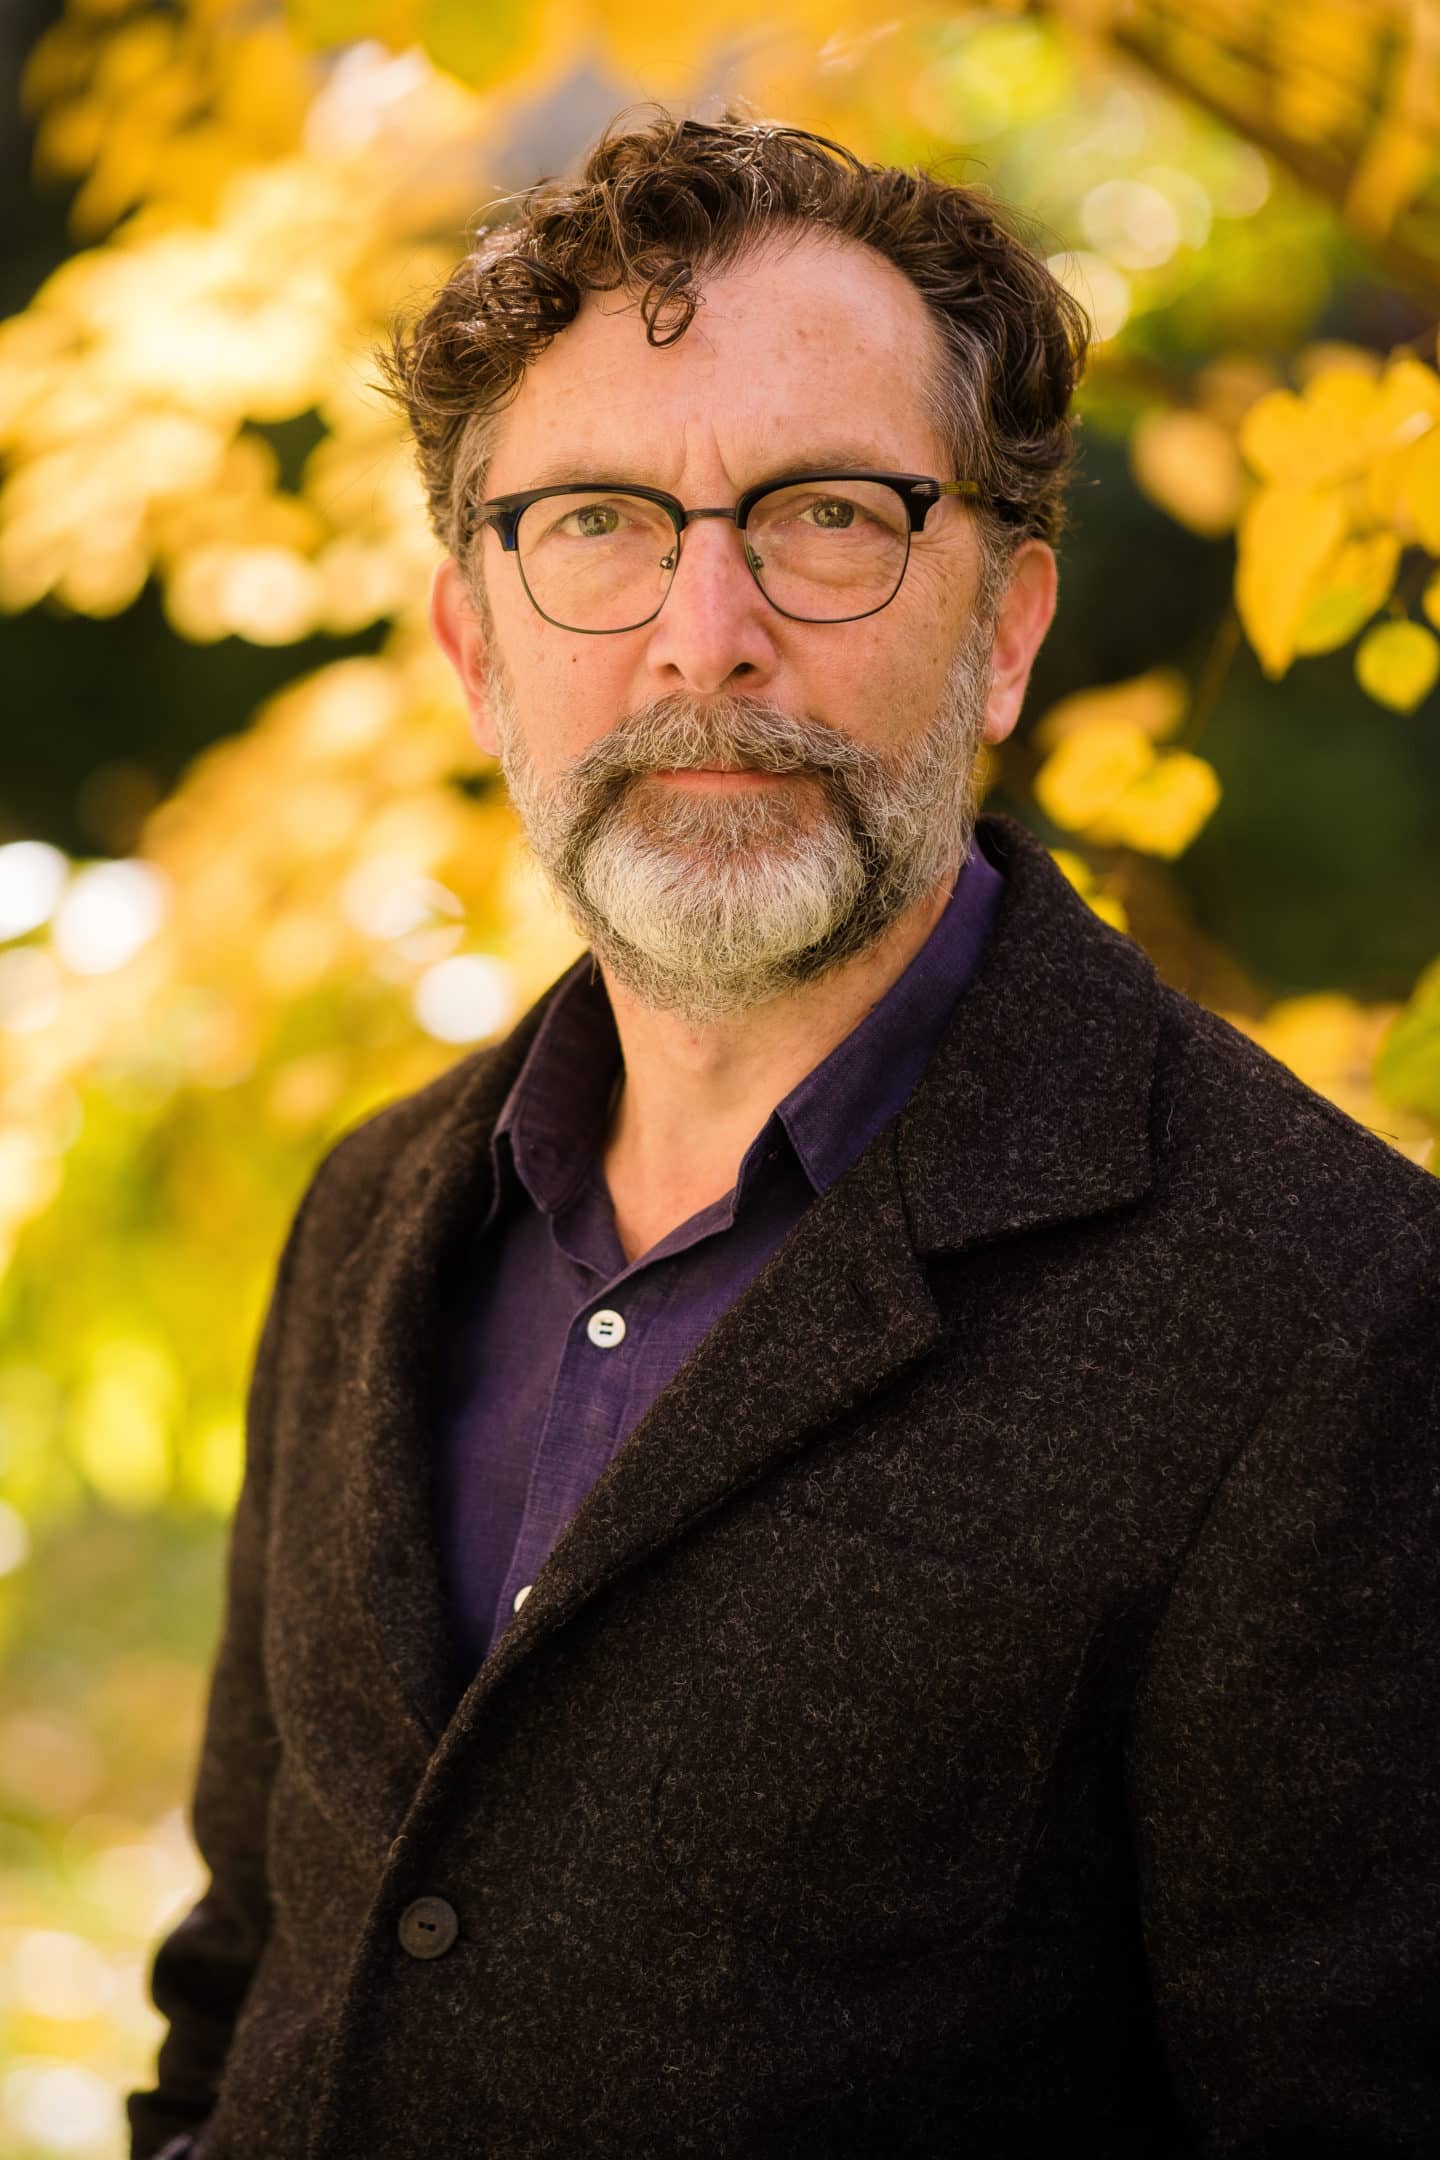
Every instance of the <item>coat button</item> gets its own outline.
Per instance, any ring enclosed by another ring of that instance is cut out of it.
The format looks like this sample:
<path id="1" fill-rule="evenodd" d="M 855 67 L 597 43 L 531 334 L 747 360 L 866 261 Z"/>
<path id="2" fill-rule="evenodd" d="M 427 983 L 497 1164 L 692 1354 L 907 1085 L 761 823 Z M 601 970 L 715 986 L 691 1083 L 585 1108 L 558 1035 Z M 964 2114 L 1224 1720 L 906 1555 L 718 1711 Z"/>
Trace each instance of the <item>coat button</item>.
<path id="1" fill-rule="evenodd" d="M 411 1902 L 400 1916 L 398 1930 L 401 1944 L 410 1955 L 424 1959 L 443 1955 L 457 1938 L 458 1920 L 454 1910 L 448 1902 L 436 1896 L 423 1896 Z"/>

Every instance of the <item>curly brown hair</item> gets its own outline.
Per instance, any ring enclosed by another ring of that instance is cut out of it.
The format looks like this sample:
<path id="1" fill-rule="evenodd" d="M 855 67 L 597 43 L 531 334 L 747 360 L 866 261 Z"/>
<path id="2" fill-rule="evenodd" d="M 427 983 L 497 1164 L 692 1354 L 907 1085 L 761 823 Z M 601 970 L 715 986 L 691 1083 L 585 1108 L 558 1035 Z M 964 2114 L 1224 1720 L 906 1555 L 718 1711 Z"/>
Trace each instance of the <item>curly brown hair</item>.
<path id="1" fill-rule="evenodd" d="M 576 316 L 587 292 L 634 292 L 651 345 L 668 345 L 683 335 L 701 302 L 702 274 L 727 268 L 762 243 L 812 228 L 874 248 L 912 280 L 938 332 L 939 367 L 919 388 L 960 475 L 979 480 L 982 604 L 1002 594 L 1013 550 L 1029 535 L 1054 545 L 1065 526 L 1065 489 L 1076 453 L 1069 406 L 1094 329 L 1087 313 L 1025 242 L 1003 227 L 999 207 L 980 192 L 919 170 L 868 164 L 840 144 L 800 128 L 727 114 L 717 123 L 675 119 L 661 108 L 645 125 L 612 122 L 575 178 L 546 179 L 511 199 L 515 215 L 497 228 L 478 226 L 471 247 L 410 329 L 396 326 L 378 356 L 387 393 L 403 407 L 413 433 L 433 530 L 467 569 L 466 510 L 480 497 L 500 415 L 527 367 Z"/>

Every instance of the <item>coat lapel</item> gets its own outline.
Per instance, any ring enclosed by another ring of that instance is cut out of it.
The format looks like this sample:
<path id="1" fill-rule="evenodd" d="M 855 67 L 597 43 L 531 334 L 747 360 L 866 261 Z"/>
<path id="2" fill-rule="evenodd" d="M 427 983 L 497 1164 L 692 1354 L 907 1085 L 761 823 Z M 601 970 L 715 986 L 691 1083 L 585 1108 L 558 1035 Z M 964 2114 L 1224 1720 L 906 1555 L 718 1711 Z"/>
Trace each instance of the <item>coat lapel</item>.
<path id="1" fill-rule="evenodd" d="M 516 1623 L 507 1628 L 482 1668 L 476 1693 L 482 1698 L 535 1640 L 571 1615 L 581 1604 L 760 1475 L 933 1349 L 941 1321 L 908 1232 L 892 1146 L 883 1134 L 849 1174 L 811 1204 L 795 1229 L 634 1428 L 558 1541 Z"/>
<path id="2" fill-rule="evenodd" d="M 435 1544 L 432 1485 L 435 1384 L 441 1368 L 442 1292 L 457 1248 L 482 1225 L 492 1197 L 491 1132 L 553 993 L 554 985 L 498 1048 L 467 1061 L 466 1084 L 439 1118 L 420 1120 L 395 1154 L 368 1228 L 337 1271 L 333 1306 L 353 1338 L 339 1359 L 345 1380 L 336 1408 L 342 1458 L 351 1471 L 344 1517 L 349 1572 L 362 1637 L 424 1762 L 443 1729 L 451 1697 L 449 1619 Z"/>
<path id="3" fill-rule="evenodd" d="M 1105 926 L 1073 891 L 1042 844 L 1010 817 L 984 816 L 980 834 L 1008 880 L 988 953 L 904 1112 L 807 1214 L 631 1433 L 556 1544 L 525 1605 L 470 1684 L 446 1739 L 458 1741 L 495 1685 L 533 1647 L 599 1591 L 932 1350 L 941 1329 L 922 1256 L 1134 1201 L 1151 1183 L 1148 1113 L 1158 1021 L 1158 980 L 1140 948 Z M 448 1624 L 431 1514 L 432 1412 L 428 1385 L 437 1367 L 440 1290 L 457 1244 L 482 1221 L 490 1197 L 489 1134 L 543 1011 L 543 1000 L 497 1052 L 482 1056 L 448 1110 L 400 1149 L 369 1232 L 341 1271 L 336 1307 L 359 1315 L 348 1403 L 357 1485 L 350 1521 L 352 1570 L 372 1649 L 417 1740 L 428 1752 L 444 1731 L 451 1706 Z"/>

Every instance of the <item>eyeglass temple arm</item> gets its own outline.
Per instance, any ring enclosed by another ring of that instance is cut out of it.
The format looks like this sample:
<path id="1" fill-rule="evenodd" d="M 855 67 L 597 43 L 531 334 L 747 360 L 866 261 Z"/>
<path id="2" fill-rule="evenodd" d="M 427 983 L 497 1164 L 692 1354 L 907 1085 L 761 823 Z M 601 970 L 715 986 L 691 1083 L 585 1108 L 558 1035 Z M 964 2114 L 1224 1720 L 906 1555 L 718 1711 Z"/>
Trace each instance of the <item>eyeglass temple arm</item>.
<path id="1" fill-rule="evenodd" d="M 972 479 L 950 481 L 937 479 L 922 481 L 912 486 L 910 508 L 912 531 L 920 531 L 928 517 L 929 511 L 940 497 L 981 498 L 983 491 L 979 481 Z"/>

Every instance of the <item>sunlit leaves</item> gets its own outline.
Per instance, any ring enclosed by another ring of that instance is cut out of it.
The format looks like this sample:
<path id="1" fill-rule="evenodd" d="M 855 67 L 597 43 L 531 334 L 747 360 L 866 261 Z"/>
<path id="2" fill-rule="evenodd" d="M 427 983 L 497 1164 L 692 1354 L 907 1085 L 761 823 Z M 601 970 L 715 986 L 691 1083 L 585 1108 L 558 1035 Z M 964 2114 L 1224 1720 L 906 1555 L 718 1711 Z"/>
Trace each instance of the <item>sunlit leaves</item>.
<path id="1" fill-rule="evenodd" d="M 1229 1012 L 1224 1016 L 1298 1075 L 1309 1086 L 1359 1122 L 1383 1134 L 1388 1142 L 1421 1166 L 1433 1163 L 1440 1106 L 1440 1062 L 1426 1066 L 1422 1040 L 1433 1045 L 1440 1016 L 1440 967 L 1433 969 L 1436 1005 L 1415 1004 L 1399 1015 L 1393 1005 L 1366 1006 L 1339 993 L 1319 992 L 1280 1000 L 1260 1019 Z"/>
<path id="2" fill-rule="evenodd" d="M 1235 596 L 1240 618 L 1268 676 L 1283 675 L 1295 653 L 1297 632 L 1310 594 L 1339 545 L 1346 529 L 1345 508 L 1337 495 L 1311 486 L 1278 483 L 1255 495 L 1241 517 Z"/>
<path id="3" fill-rule="evenodd" d="M 1242 422 L 1240 446 L 1264 480 L 1293 488 L 1320 488 L 1356 469 L 1360 460 L 1353 445 L 1353 429 L 1345 429 L 1344 400 L 1353 407 L 1369 401 L 1369 392 L 1363 378 L 1346 373 L 1331 378 L 1342 398 L 1331 401 L 1342 408 L 1323 415 L 1315 401 L 1309 403 L 1287 391 L 1278 391 L 1258 401 Z"/>
<path id="4" fill-rule="evenodd" d="M 1401 555 L 1400 537 L 1392 532 L 1379 532 L 1343 544 L 1310 589 L 1293 635 L 1293 649 L 1301 655 L 1331 650 L 1348 642 L 1391 595 Z"/>
<path id="5" fill-rule="evenodd" d="M 1130 436 L 1131 469 L 1142 491 L 1188 528 L 1209 538 L 1233 529 L 1244 495 L 1244 472 L 1233 431 L 1210 413 L 1157 407 L 1140 418 Z"/>
<path id="6" fill-rule="evenodd" d="M 1280 389 L 1256 400 L 1241 420 L 1239 443 L 1261 483 L 1240 517 L 1235 602 L 1267 675 L 1282 676 L 1297 655 L 1329 651 L 1347 643 L 1391 597 L 1406 544 L 1440 550 L 1440 375 L 1411 355 L 1397 352 L 1387 363 L 1346 352 L 1331 363 L 1321 350 L 1302 395 Z M 1411 710 L 1435 681 L 1435 641 L 1427 628 L 1400 618 L 1369 630 L 1355 653 L 1355 676 L 1367 693 L 1393 710 Z"/>
<path id="7" fill-rule="evenodd" d="M 155 575 L 172 626 L 199 642 L 231 635 L 278 644 L 326 631 L 341 635 L 422 609 L 435 547 L 396 412 L 375 394 L 372 349 L 395 309 L 444 275 L 471 199 L 477 101 L 413 54 L 392 59 L 377 45 L 323 69 L 296 46 L 277 15 L 262 20 L 224 7 L 173 22 L 160 37 L 71 23 L 37 49 L 30 98 L 102 106 L 118 127 L 136 98 L 166 170 L 135 182 L 148 208 L 104 245 L 73 256 L 46 282 L 25 314 L 0 327 L 0 444 L 8 467 L 0 504 L 0 607 L 27 608 L 49 594 L 87 614 L 116 613 Z M 329 432 L 295 492 L 283 484 L 260 431 L 313 410 Z M 176 200 L 169 176 L 206 128 L 225 137 L 224 169 L 202 203 Z M 166 70 L 190 71 L 201 116 L 171 140 L 144 99 Z M 450 238 L 445 249 L 430 234 L 435 219 Z"/>
<path id="8" fill-rule="evenodd" d="M 1124 720 L 1099 718 L 1085 729 L 1067 736 L 1039 769 L 1033 783 L 1035 797 L 1042 810 L 1058 824 L 1076 831 L 1086 831 L 1153 768 L 1156 754 L 1153 746 L 1139 728 Z"/>
<path id="9" fill-rule="evenodd" d="M 1154 755 L 1146 768 L 1084 823 L 1086 838 L 1100 845 L 1126 845 L 1160 858 L 1175 859 L 1188 847 L 1219 803 L 1222 788 L 1214 768 L 1205 760 L 1189 752 L 1177 750 Z"/>
<path id="10" fill-rule="evenodd" d="M 1097 845 L 1123 845 L 1163 858 L 1174 858 L 1187 847 L 1220 800 L 1220 784 L 1212 766 L 1191 752 L 1158 747 L 1180 722 L 1184 707 L 1184 686 L 1174 671 L 1161 669 L 1128 682 L 1061 701 L 1037 726 L 1036 742 L 1050 751 L 1032 780 L 1036 802 L 1053 822 Z"/>
<path id="11" fill-rule="evenodd" d="M 1376 701 L 1400 712 L 1413 710 L 1430 692 L 1440 671 L 1440 640 L 1422 624 L 1397 620 L 1378 625 L 1366 634 L 1356 651 L 1355 672 L 1360 684 Z"/>
<path id="12" fill-rule="evenodd" d="M 10 473 L 0 497 L 0 606 L 25 607 L 52 590 L 77 610 L 100 614 L 128 604 L 151 571 L 159 571 L 172 624 L 197 641 L 232 634 L 279 644 L 327 627 L 342 632 L 419 604 L 435 549 L 395 412 L 350 379 L 364 364 L 356 350 L 364 324 L 350 278 L 375 300 L 365 219 L 365 187 L 304 183 L 300 171 L 283 163 L 235 184 L 215 229 L 162 232 L 73 258 L 49 280 L 28 314 L 0 330 L 0 384 L 10 383 Z M 315 408 L 329 411 L 334 432 L 307 470 L 302 498 L 283 491 L 267 444 L 250 426 Z"/>
<path id="13" fill-rule="evenodd" d="M 1071 850 L 1062 848 L 1051 851 L 1053 861 L 1093 911 L 1114 928 L 1123 932 L 1128 928 L 1127 911 L 1118 896 L 1106 890 L 1085 858 Z"/>
<path id="14" fill-rule="evenodd" d="M 230 176 L 251 162 L 284 153 L 297 144 L 312 90 L 302 54 L 277 18 L 221 2 L 189 6 L 170 15 L 153 10 L 118 24 L 88 19 L 77 6 L 43 35 L 29 57 L 23 81 L 23 100 L 37 118 L 36 169 L 42 178 L 81 180 L 71 208 L 71 226 L 79 238 L 100 235 L 141 201 L 189 216 L 207 217 Z"/>

